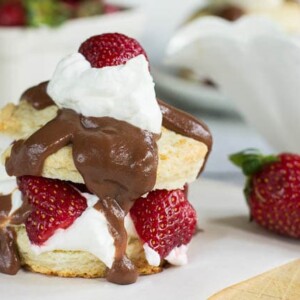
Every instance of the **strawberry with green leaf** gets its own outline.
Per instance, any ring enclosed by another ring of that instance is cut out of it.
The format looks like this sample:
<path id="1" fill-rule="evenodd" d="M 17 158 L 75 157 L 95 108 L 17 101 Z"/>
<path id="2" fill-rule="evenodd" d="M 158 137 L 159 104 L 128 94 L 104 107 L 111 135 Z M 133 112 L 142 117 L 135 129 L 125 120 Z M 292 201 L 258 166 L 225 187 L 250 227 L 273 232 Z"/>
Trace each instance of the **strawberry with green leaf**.
<path id="1" fill-rule="evenodd" d="M 300 155 L 287 153 L 265 156 L 256 150 L 251 149 L 231 155 L 230 159 L 236 166 L 240 167 L 247 178 L 245 189 L 245 195 L 250 209 L 251 219 L 263 227 L 279 234 L 299 239 L 300 237 Z"/>

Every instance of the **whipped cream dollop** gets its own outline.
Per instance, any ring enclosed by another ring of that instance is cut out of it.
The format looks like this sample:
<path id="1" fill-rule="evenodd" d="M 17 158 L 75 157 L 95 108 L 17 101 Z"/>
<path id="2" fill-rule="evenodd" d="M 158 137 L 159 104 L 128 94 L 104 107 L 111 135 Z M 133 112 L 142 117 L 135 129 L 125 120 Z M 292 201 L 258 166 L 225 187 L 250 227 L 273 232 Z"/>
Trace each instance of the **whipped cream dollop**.
<path id="1" fill-rule="evenodd" d="M 4 178 L 0 178 L 0 190 L 0 195 L 8 195 L 12 193 L 17 186 L 16 180 L 15 177 L 9 178 L 10 177 L 3 179 Z M 1 177 L 3 171 L 4 167 L 0 166 L 0 176 Z"/>
<path id="2" fill-rule="evenodd" d="M 116 119 L 125 121 L 144 130 L 159 134 L 161 132 L 162 114 L 156 99 L 153 80 L 149 72 L 149 65 L 144 55 L 140 55 L 129 60 L 123 65 L 105 67 L 101 68 L 92 68 L 90 64 L 81 53 L 75 53 L 66 57 L 59 63 L 53 76 L 48 86 L 47 91 L 59 108 L 69 108 L 85 116 L 96 117 L 111 117 Z"/>
<path id="3" fill-rule="evenodd" d="M 283 4 L 284 0 L 211 0 L 210 2 L 214 5 L 218 6 L 229 5 L 234 5 L 239 6 L 247 10 L 254 10 L 267 9 L 271 9 L 279 6 Z"/>
<path id="4" fill-rule="evenodd" d="M 188 249 L 188 245 L 181 245 L 181 246 L 173 248 L 171 251 L 164 259 L 173 265 L 180 266 L 184 265 L 188 263 L 187 253 Z M 153 266 L 159 266 L 161 262 L 161 259 L 159 253 L 153 249 L 146 243 L 143 246 L 143 247 L 145 254 L 146 259 L 149 264 Z"/>

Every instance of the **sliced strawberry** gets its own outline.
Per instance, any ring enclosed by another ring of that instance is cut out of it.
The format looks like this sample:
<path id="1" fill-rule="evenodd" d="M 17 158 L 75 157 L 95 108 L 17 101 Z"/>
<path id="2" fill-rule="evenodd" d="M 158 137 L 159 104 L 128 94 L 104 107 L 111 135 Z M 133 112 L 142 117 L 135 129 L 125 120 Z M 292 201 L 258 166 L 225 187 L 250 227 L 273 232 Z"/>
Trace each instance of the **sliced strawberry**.
<path id="1" fill-rule="evenodd" d="M 33 209 L 25 224 L 28 236 L 30 240 L 33 244 L 41 245 L 54 234 L 57 229 L 67 229 L 83 212 L 87 206 L 86 199 L 70 184 L 66 182 L 58 180 L 31 176 L 22 176 L 17 180 L 19 188 L 23 195 L 27 198 Z"/>
<path id="2" fill-rule="evenodd" d="M 100 68 L 108 66 L 113 66 L 125 64 L 129 60 L 143 53 L 147 60 L 147 56 L 144 50 L 138 42 L 134 39 L 118 33 L 108 33 L 91 37 L 87 40 L 80 46 L 79 51 L 91 64 L 91 66 L 96 68 Z"/>
<path id="3" fill-rule="evenodd" d="M 197 219 L 195 210 L 188 201 L 183 190 L 174 190 L 170 191 L 164 190 L 156 190 L 148 194 L 146 198 L 139 198 L 135 203 L 130 212 L 131 217 L 135 225 L 136 230 L 140 238 L 159 254 L 161 258 L 165 258 L 172 250 L 173 248 L 188 244 L 191 240 L 196 228 Z"/>

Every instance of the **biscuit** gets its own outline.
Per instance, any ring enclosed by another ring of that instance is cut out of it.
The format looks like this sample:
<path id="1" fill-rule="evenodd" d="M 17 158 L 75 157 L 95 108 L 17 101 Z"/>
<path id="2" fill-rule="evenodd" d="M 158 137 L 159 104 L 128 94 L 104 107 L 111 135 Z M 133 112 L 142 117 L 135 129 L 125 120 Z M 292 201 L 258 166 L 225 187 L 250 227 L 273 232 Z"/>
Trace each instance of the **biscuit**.
<path id="1" fill-rule="evenodd" d="M 158 142 L 158 149 L 159 159 L 156 183 L 154 189 L 173 189 L 180 188 L 186 183 L 194 181 L 198 174 L 204 162 L 208 149 L 205 144 L 195 140 L 181 135 L 162 127 L 162 135 Z M 43 110 L 38 111 L 33 108 L 25 101 L 21 101 L 20 105 L 17 106 L 7 105 L 0 113 L 1 120 L 0 125 L 0 131 L 18 138 L 23 138 L 28 136 L 34 132 L 56 116 L 57 106 L 50 106 Z M 77 170 L 74 164 L 72 156 L 72 146 L 66 146 L 50 156 L 45 160 L 42 177 L 55 178 L 62 180 L 67 180 L 78 183 L 84 183 L 83 178 Z M 10 154 L 10 147 L 4 154 L 4 161 Z"/>

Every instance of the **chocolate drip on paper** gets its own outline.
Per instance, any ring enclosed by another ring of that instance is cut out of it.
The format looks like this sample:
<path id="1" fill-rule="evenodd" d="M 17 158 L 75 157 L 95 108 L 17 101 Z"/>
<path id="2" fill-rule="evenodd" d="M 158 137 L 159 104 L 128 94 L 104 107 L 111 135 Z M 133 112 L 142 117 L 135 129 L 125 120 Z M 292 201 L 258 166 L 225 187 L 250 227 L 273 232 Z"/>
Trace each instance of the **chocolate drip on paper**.
<path id="1" fill-rule="evenodd" d="M 11 215 L 9 215 L 12 208 L 12 202 L 11 195 L 1 195 L 0 198 L 0 254 L 0 273 L 11 275 L 15 275 L 21 267 L 21 264 L 15 240 L 15 233 L 13 225 L 19 225 L 24 223 L 30 213 L 31 209 L 27 201 L 24 199 L 22 206 Z"/>
<path id="2" fill-rule="evenodd" d="M 36 132 L 26 140 L 17 141 L 12 148 L 11 155 L 6 162 L 6 170 L 9 175 L 20 176 L 26 175 L 41 176 L 45 159 L 65 146 L 71 144 L 75 166 L 82 176 L 89 191 L 98 196 L 100 201 L 94 207 L 103 212 L 107 218 L 116 248 L 115 259 L 112 269 L 108 271 L 107 279 L 115 283 L 126 284 L 136 282 L 137 274 L 134 266 L 126 256 L 125 252 L 127 245 L 127 235 L 124 225 L 124 218 L 130 209 L 135 199 L 152 190 L 155 185 L 158 159 L 156 140 L 157 136 L 147 131 L 142 130 L 126 122 L 107 117 L 100 118 L 84 117 L 69 109 L 59 111 L 57 117 Z"/>

